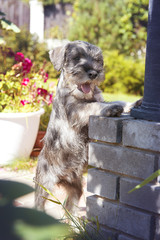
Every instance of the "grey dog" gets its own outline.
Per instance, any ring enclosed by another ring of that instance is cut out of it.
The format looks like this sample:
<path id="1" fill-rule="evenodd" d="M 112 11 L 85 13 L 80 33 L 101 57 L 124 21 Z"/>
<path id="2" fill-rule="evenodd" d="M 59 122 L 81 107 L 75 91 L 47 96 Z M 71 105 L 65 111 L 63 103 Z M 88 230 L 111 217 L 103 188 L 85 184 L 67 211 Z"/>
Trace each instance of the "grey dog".
<path id="1" fill-rule="evenodd" d="M 50 51 L 50 58 L 56 70 L 61 71 L 60 79 L 57 88 L 56 95 L 53 102 L 53 107 L 47 131 L 44 140 L 44 146 L 39 156 L 36 174 L 36 191 L 35 196 L 36 206 L 40 209 L 44 209 L 45 198 L 48 194 L 38 185 L 40 184 L 49 190 L 52 191 L 55 184 L 60 184 L 64 186 L 67 192 L 66 208 L 71 212 L 75 212 L 80 198 L 82 194 L 82 176 L 84 168 L 87 164 L 88 138 L 88 124 L 90 115 L 101 115 L 110 117 L 119 116 L 123 111 L 124 103 L 105 103 L 98 86 L 104 79 L 103 60 L 101 49 L 86 42 L 80 41 L 68 42 L 65 46 L 55 48 L 54 50 Z"/>

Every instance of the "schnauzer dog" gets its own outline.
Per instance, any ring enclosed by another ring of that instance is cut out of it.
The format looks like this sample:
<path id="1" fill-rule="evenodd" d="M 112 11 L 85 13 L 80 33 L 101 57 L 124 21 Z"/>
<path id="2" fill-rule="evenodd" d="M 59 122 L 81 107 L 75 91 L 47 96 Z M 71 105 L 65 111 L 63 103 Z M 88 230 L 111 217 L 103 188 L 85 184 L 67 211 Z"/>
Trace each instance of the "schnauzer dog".
<path id="1" fill-rule="evenodd" d="M 82 176 L 84 168 L 87 164 L 88 140 L 88 124 L 90 115 L 101 115 L 111 117 L 120 116 L 124 109 L 125 104 L 123 102 L 105 103 L 98 86 L 104 79 L 103 62 L 102 52 L 99 48 L 86 42 L 80 41 L 68 42 L 65 46 L 55 48 L 55 49 L 49 52 L 51 61 L 57 71 L 61 71 L 60 79 L 58 83 L 56 94 L 53 103 L 53 107 L 47 131 L 44 140 L 44 146 L 39 156 L 35 179 L 36 183 L 36 188 L 35 199 L 37 208 L 42 209 L 44 208 L 45 200 L 48 194 L 38 185 L 40 184 L 51 191 L 52 191 L 55 184 L 60 184 L 64 186 L 67 192 L 66 208 L 71 212 L 75 212 L 79 200 L 82 194 Z"/>

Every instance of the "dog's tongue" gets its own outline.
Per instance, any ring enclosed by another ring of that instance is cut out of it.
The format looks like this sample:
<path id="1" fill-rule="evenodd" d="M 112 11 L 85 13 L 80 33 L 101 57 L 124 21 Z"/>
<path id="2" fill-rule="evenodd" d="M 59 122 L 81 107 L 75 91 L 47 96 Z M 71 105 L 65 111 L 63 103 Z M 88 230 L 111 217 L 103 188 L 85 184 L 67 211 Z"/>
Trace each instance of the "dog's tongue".
<path id="1" fill-rule="evenodd" d="M 90 89 L 90 84 L 88 83 L 83 84 L 81 86 L 81 90 L 84 91 L 82 92 L 86 94 L 90 92 L 91 88 Z"/>

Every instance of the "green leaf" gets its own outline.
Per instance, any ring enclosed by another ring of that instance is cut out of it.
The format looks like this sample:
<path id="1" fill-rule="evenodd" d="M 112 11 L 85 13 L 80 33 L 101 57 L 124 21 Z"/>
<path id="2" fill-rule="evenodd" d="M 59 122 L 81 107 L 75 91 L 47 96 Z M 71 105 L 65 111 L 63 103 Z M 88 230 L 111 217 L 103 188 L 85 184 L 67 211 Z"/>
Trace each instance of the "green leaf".
<path id="1" fill-rule="evenodd" d="M 0 20 L 1 22 L 2 28 L 7 30 L 11 30 L 15 32 L 15 33 L 19 33 L 20 31 L 20 29 L 13 23 L 8 20 L 7 20 L 3 18 L 3 19 Z"/>
<path id="2" fill-rule="evenodd" d="M 47 240 L 53 239 L 57 239 L 60 237 L 62 237 L 68 235 L 68 231 L 66 226 L 59 223 L 49 226 L 43 226 L 39 227 L 35 226 L 31 226 L 22 222 L 17 222 L 15 226 L 15 229 L 17 233 L 17 235 L 21 237 L 21 239 L 25 240 L 29 240 L 33 239 L 40 240 L 49 239 Z"/>
<path id="3" fill-rule="evenodd" d="M 139 189 L 147 184 L 157 177 L 160 176 L 160 169 L 158 170 L 152 174 L 152 175 L 147 178 L 142 182 L 129 191 L 128 193 L 130 193 L 138 189 Z"/>
<path id="4" fill-rule="evenodd" d="M 43 189 L 50 195 L 54 198 L 55 198 L 57 202 L 58 202 L 62 205 L 58 199 L 46 188 L 41 184 L 35 181 L 36 185 L 37 184 Z"/>
<path id="5" fill-rule="evenodd" d="M 1 197 L 6 199 L 10 201 L 11 201 L 17 198 L 30 193 L 34 191 L 35 190 L 31 187 L 25 184 L 13 181 L 4 180 L 0 180 L 0 195 L 3 196 Z"/>
<path id="6" fill-rule="evenodd" d="M 0 11 L 0 15 L 3 16 L 7 15 L 5 13 Z"/>
<path id="7" fill-rule="evenodd" d="M 5 82 L 3 85 L 3 90 L 6 91 L 7 91 L 9 86 L 8 87 L 9 83 L 8 82 L 8 86 Z"/>
<path id="8" fill-rule="evenodd" d="M 97 229 L 99 232 L 100 227 L 99 223 L 98 216 L 96 216 L 96 223 Z"/>
<path id="9" fill-rule="evenodd" d="M 43 212 L 35 210 L 36 209 L 19 208 L 15 207 L 12 205 L 8 204 L 8 205 L 1 207 L 0 208 L 0 227 L 1 239 L 10 239 L 15 240 L 19 239 L 28 240 L 34 239 L 39 240 L 48 240 L 55 239 L 61 236 L 67 235 L 68 233 L 69 227 L 65 224 L 60 223 L 59 221 L 48 215 Z"/>
<path id="10" fill-rule="evenodd" d="M 61 205 L 61 203 L 57 201 L 47 198 L 43 196 L 42 197 L 47 200 L 57 204 L 60 205 Z"/>
<path id="11" fill-rule="evenodd" d="M 0 36 L 0 45 L 3 44 L 5 44 L 6 43 L 2 36 Z"/>

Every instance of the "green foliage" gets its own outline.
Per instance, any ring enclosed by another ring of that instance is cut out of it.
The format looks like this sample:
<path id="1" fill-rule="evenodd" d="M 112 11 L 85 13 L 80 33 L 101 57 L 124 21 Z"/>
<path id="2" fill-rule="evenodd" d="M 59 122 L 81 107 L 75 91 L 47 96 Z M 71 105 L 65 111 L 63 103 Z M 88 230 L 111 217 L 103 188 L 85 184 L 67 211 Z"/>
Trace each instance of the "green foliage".
<path id="1" fill-rule="evenodd" d="M 91 219 L 91 223 L 89 220 L 78 217 L 73 216 L 66 208 L 65 205 L 67 199 L 66 198 L 63 204 L 57 197 L 56 197 L 46 188 L 42 185 L 37 182 L 37 184 L 49 194 L 52 198 L 52 199 L 44 197 L 43 195 L 43 198 L 55 204 L 57 204 L 61 206 L 65 213 L 65 215 L 66 219 L 63 220 L 67 221 L 66 220 L 70 223 L 70 229 L 71 229 L 70 233 L 66 239 L 75 240 L 104 240 L 104 238 L 99 231 L 100 229 L 99 220 L 98 222 L 98 217 L 94 218 Z M 93 237 L 93 233 L 94 231 L 94 235 Z M 95 225 L 97 226 L 94 226 Z"/>
<path id="2" fill-rule="evenodd" d="M 2 33 L 7 44 L 7 48 L 13 49 L 11 50 L 14 52 L 22 52 L 25 56 L 29 58 L 33 61 L 35 62 L 35 60 L 39 59 L 39 62 L 43 63 L 43 60 L 47 57 L 46 46 L 43 44 L 38 43 L 38 38 L 31 34 L 25 28 L 19 33 L 12 33 L 8 34 L 7 32 L 2 32 Z M 39 51 L 40 49 L 40 53 Z"/>
<path id="3" fill-rule="evenodd" d="M 48 5 L 60 3 L 74 3 L 74 0 L 62 0 L 64 1 L 60 0 L 37 0 L 43 3 L 43 5 Z M 29 0 L 21 0 L 24 2 L 29 3 Z"/>
<path id="4" fill-rule="evenodd" d="M 11 70 L 6 72 L 5 74 L 0 74 L 0 112 L 31 112 L 36 111 L 40 109 L 42 105 L 42 103 L 46 103 L 50 104 L 52 101 L 52 94 L 47 91 L 48 83 L 47 85 L 48 75 L 42 68 L 37 73 L 32 65 L 33 65 L 30 59 L 24 57 L 24 56 L 20 51 L 14 56 L 18 63 L 13 65 Z"/>
<path id="5" fill-rule="evenodd" d="M 152 181 L 159 176 L 160 176 L 160 169 L 156 171 L 142 182 L 134 187 L 134 188 L 129 191 L 128 193 L 132 193 L 132 192 L 141 188 L 147 184 Z"/>
<path id="6" fill-rule="evenodd" d="M 60 39 L 61 40 L 65 38 L 64 35 L 64 33 L 59 26 L 55 26 L 51 28 L 46 30 L 45 33 L 45 38 L 56 39 Z"/>
<path id="7" fill-rule="evenodd" d="M 124 49 L 124 52 L 134 55 L 138 55 L 137 54 L 139 50 L 142 54 L 146 53 L 143 51 L 145 50 L 147 35 L 147 31 L 148 11 L 148 6 L 149 0 L 125 0 L 125 3 L 123 7 L 122 15 L 120 19 L 120 28 L 119 32 L 118 41 L 121 47 L 119 48 Z"/>
<path id="8" fill-rule="evenodd" d="M 39 43 L 37 37 L 31 34 L 24 28 L 20 33 L 12 33 L 8 34 L 7 32 L 3 31 L 4 38 L 8 46 L 1 46 L 0 49 L 1 54 L 0 55 L 0 73 L 2 77 L 7 83 L 9 89 L 15 82 L 17 79 L 17 83 L 11 91 L 12 93 L 15 88 L 21 88 L 20 82 L 20 76 L 19 79 L 9 76 L 13 73 L 11 70 L 12 66 L 16 63 L 15 58 L 15 53 L 20 51 L 33 62 L 33 70 L 31 74 L 40 72 L 42 69 L 41 73 L 48 73 L 48 79 L 47 83 L 43 83 L 42 75 L 40 76 L 38 81 L 42 78 L 42 84 L 40 85 L 51 93 L 54 93 L 56 84 L 59 74 L 58 72 L 54 70 L 53 66 L 49 59 L 48 50 L 45 44 Z M 45 113 L 41 116 L 40 127 L 41 130 L 46 130 L 50 115 L 51 110 L 51 106 L 45 106 Z M 30 111 L 28 110 L 29 105 L 27 103 L 24 107 L 20 105 L 22 110 Z M 5 102 L 7 103 L 8 100 L 11 101 L 11 96 L 5 97 Z M 20 102 L 17 95 L 17 97 L 14 101 L 17 99 L 17 105 Z M 8 81 L 6 77 L 10 77 Z M 14 82 L 12 82 L 13 78 L 14 78 Z M 9 109 L 12 106 L 8 106 Z M 7 73 L 7 75 L 2 75 Z M 2 86 L 2 81 L 0 83 Z M 3 106 L 6 104 L 4 103 Z M 2 105 L 1 110 L 2 112 Z"/>
<path id="9" fill-rule="evenodd" d="M 90 42 L 101 47 L 104 53 L 105 73 L 105 81 L 101 84 L 101 89 L 106 92 L 121 92 L 129 94 L 143 95 L 144 75 L 144 51 L 147 33 L 146 31 L 148 12 L 148 0 L 118 0 L 114 2 L 110 0 L 105 1 L 101 0 L 76 0 L 74 6 L 70 27 L 69 36 L 70 40 L 74 40 L 78 39 Z M 138 57 L 139 54 L 143 56 Z"/>
<path id="10" fill-rule="evenodd" d="M 107 93 L 102 92 L 103 97 L 106 102 L 109 101 L 107 102 L 116 101 L 120 101 L 131 102 L 135 102 L 141 98 L 142 98 L 142 96 L 136 95 L 127 94 L 119 92 L 117 93 L 111 93 L 105 92 Z"/>
<path id="11" fill-rule="evenodd" d="M 46 131 L 49 121 L 51 112 L 52 110 L 52 105 L 45 105 L 44 108 L 45 112 L 42 116 L 41 114 L 40 120 L 40 124 L 39 129 L 41 131 Z"/>
<path id="12" fill-rule="evenodd" d="M 140 50 L 143 54 L 147 34 L 146 33 L 147 22 L 148 12 L 148 0 L 120 0 L 114 1 L 114 5 L 112 0 L 102 1 L 104 0 L 76 0 L 74 4 L 74 10 L 72 16 L 70 24 L 69 39 L 72 40 L 80 39 L 100 46 L 103 50 L 118 49 L 122 53 L 129 55 L 133 55 L 137 56 Z"/>
<path id="13" fill-rule="evenodd" d="M 39 130 L 42 131 L 46 131 L 49 121 L 52 109 L 52 104 L 47 104 L 43 107 L 45 111 L 46 112 L 42 115 L 41 115 L 40 119 L 40 123 Z M 48 89 L 49 91 L 54 93 L 56 92 L 57 80 L 55 81 L 50 80 L 52 81 L 48 81 Z"/>
<path id="14" fill-rule="evenodd" d="M 110 18 L 109 16 L 112 11 L 112 20 L 114 23 L 117 13 L 115 14 L 113 10 L 115 8 L 114 5 L 117 5 L 117 0 L 113 5 L 113 1 L 91 0 L 87 1 L 83 0 L 76 0 L 74 5 L 74 9 L 71 22 L 70 23 L 69 39 L 72 40 L 80 39 L 81 40 L 87 41 L 93 44 L 98 45 L 103 49 L 112 47 L 111 46 L 113 41 L 111 41 L 112 36 L 109 34 L 111 31 L 111 24 L 109 24 Z M 117 28 L 116 24 L 113 28 Z M 109 6 L 111 7 L 109 10 Z M 109 3 L 112 2 L 112 4 Z"/>
<path id="15" fill-rule="evenodd" d="M 136 59 L 136 60 L 130 57 L 125 58 L 123 55 L 118 53 L 118 51 L 105 51 L 104 54 L 104 60 L 105 76 L 105 80 L 101 85 L 101 89 L 105 92 L 121 92 L 130 94 L 143 95 L 144 75 L 144 60 L 142 59 L 140 60 Z"/>
<path id="16" fill-rule="evenodd" d="M 0 56 L 0 73 L 1 73 L 5 72 L 11 68 L 11 67 L 15 62 L 14 58 L 11 58 L 11 52 L 21 52 L 33 62 L 34 62 L 34 67 L 37 71 L 41 68 L 45 67 L 45 71 L 49 74 L 49 78 L 53 79 L 57 79 L 59 75 L 54 69 L 52 64 L 50 61 L 47 47 L 45 43 L 40 43 L 39 44 L 38 39 L 35 35 L 31 34 L 25 29 L 26 28 L 22 29 L 20 33 L 9 32 L 11 33 L 9 35 L 8 32 L 2 32 L 4 39 L 7 44 L 7 47 L 1 47 L 2 54 Z"/>
<path id="17" fill-rule="evenodd" d="M 5 13 L 0 11 L 0 30 L 5 29 L 3 30 L 8 31 L 10 30 L 16 33 L 19 33 L 20 31 L 20 29 L 14 24 L 10 21 L 5 18 Z M 0 36 L 0 44 L 5 44 L 5 42 L 2 36 Z"/>
<path id="18" fill-rule="evenodd" d="M 0 180 L 0 197 L 1 195 L 0 202 L 0 225 L 1 239 L 24 240 L 29 240 L 34 239 L 39 240 L 62 239 L 62 237 L 67 236 L 69 232 L 69 227 L 65 224 L 61 223 L 57 220 L 48 215 L 43 212 L 38 211 L 34 209 L 25 208 L 21 208 L 15 207 L 14 200 L 19 197 L 34 191 L 34 189 L 24 184 L 16 182 L 10 181 Z"/>
<path id="19" fill-rule="evenodd" d="M 11 164 L 7 165 L 7 169 L 9 169 L 11 171 L 28 170 L 32 170 L 35 166 L 36 168 L 37 163 L 37 159 L 27 158 L 21 158 L 19 159 L 15 159 Z"/>
<path id="20" fill-rule="evenodd" d="M 14 200 L 15 199 L 26 194 L 28 194 L 34 191 L 35 190 L 31 187 L 27 185 L 23 184 L 22 184 L 18 182 L 17 183 L 13 181 L 2 181 L 1 179 L 0 184 L 0 191 L 2 198 L 1 197 L 0 202 L 1 202 L 3 198 L 7 203 Z"/>

